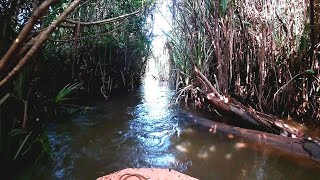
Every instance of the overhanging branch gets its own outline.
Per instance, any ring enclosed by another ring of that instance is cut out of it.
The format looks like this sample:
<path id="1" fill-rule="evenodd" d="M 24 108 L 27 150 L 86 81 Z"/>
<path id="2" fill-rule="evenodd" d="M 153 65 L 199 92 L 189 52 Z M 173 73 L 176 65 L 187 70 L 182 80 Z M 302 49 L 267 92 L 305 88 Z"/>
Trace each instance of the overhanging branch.
<path id="1" fill-rule="evenodd" d="M 7 67 L 11 58 L 17 51 L 23 43 L 27 37 L 28 35 L 32 30 L 36 22 L 40 19 L 50 6 L 58 2 L 58 0 L 46 0 L 33 12 L 30 18 L 11 46 L 4 56 L 1 58 L 0 63 L 0 71 L 4 71 Z"/>
<path id="2" fill-rule="evenodd" d="M 103 20 L 98 21 L 88 22 L 75 21 L 70 19 L 66 19 L 65 22 L 70 24 L 74 24 L 72 26 L 64 24 L 63 26 L 66 27 L 73 27 L 78 23 L 82 26 L 88 26 L 95 25 L 106 24 L 116 22 L 126 18 L 140 13 L 142 9 L 143 8 L 139 9 L 131 13 L 126 14 L 118 16 L 119 17 L 115 17 Z"/>
<path id="3" fill-rule="evenodd" d="M 74 0 L 55 21 L 52 22 L 51 25 L 42 32 L 40 33 L 39 37 L 36 41 L 31 48 L 24 56 L 19 62 L 8 75 L 3 78 L 0 82 L 0 87 L 1 87 L 10 80 L 21 71 L 22 68 L 29 62 L 31 58 L 36 52 L 43 43 L 48 39 L 50 34 L 59 26 L 68 15 L 76 9 L 81 2 L 81 0 Z"/>

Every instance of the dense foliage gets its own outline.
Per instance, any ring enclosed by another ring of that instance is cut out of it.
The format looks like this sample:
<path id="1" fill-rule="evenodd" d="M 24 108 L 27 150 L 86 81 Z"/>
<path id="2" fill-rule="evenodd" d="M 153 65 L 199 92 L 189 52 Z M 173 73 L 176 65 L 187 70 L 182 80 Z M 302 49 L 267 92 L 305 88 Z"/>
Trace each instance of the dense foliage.
<path id="1" fill-rule="evenodd" d="M 50 148 L 46 139 L 45 128 L 48 120 L 60 120 L 76 112 L 87 110 L 87 108 L 74 105 L 73 97 L 84 95 L 98 95 L 108 99 L 114 89 L 128 90 L 140 83 L 141 76 L 144 72 L 145 64 L 150 52 L 150 38 L 152 34 L 151 26 L 145 21 L 150 13 L 153 1 L 136 0 L 122 1 L 99 0 L 91 1 L 46 0 L 42 1 L 14 0 L 12 1 L 1 1 L 0 34 L 1 79 L 6 82 L 1 85 L 0 98 L 0 158 L 1 164 L 7 164 L 8 168 L 17 170 L 21 168 L 25 169 L 24 162 L 32 162 L 41 155 L 50 155 Z M 19 41 L 20 35 L 23 39 L 7 61 L 3 64 L 6 55 L 10 52 L 9 48 Z M 58 20 L 66 11 L 70 15 L 62 19 L 62 23 Z M 21 69 L 16 67 L 26 59 Z M 28 25 L 32 28 L 28 31 L 24 31 Z M 38 42 L 44 45 L 35 48 Z M 28 55 L 31 51 L 35 52 L 32 56 Z M 75 4 L 74 10 L 69 8 Z M 21 32 L 29 32 L 24 34 L 21 36 Z M 59 26 L 53 25 L 56 21 Z M 52 31 L 48 31 L 51 27 Z"/>
<path id="2" fill-rule="evenodd" d="M 225 95 L 232 95 L 242 102 L 247 103 L 255 109 L 284 116 L 292 116 L 304 122 L 320 123 L 320 97 L 320 75 L 319 62 L 320 58 L 319 49 L 320 36 L 319 29 L 320 22 L 319 15 L 319 1 L 287 1 L 283 0 L 279 1 L 266 0 L 262 1 L 254 1 L 248 0 L 238 1 L 222 0 L 218 1 L 186 0 L 174 0 L 172 6 L 174 21 L 174 26 L 167 45 L 171 52 L 171 58 L 176 67 L 186 74 L 179 73 L 178 77 L 185 86 L 191 84 L 190 76 L 193 72 L 193 67 L 197 66 L 215 85 L 220 92 Z"/>
<path id="3" fill-rule="evenodd" d="M 99 90 L 107 97 L 113 88 L 130 87 L 134 86 L 139 80 L 144 68 L 149 51 L 150 41 L 148 37 L 150 33 L 146 24 L 146 19 L 143 15 L 148 13 L 146 7 L 143 7 L 142 1 L 99 1 L 94 3 L 89 2 L 76 10 L 70 19 L 72 19 L 83 22 L 91 22 L 114 17 L 140 10 L 137 16 L 121 19 L 113 23 L 101 23 L 94 25 L 89 24 L 85 25 L 74 23 L 71 27 L 65 26 L 54 32 L 44 48 L 44 57 L 47 64 L 54 63 L 50 67 L 52 73 L 59 72 L 61 78 L 67 75 L 56 70 L 61 68 L 70 78 L 78 80 L 88 92 Z M 47 17 L 46 21 L 51 22 L 51 17 Z M 58 67 L 53 66 L 58 64 Z"/>

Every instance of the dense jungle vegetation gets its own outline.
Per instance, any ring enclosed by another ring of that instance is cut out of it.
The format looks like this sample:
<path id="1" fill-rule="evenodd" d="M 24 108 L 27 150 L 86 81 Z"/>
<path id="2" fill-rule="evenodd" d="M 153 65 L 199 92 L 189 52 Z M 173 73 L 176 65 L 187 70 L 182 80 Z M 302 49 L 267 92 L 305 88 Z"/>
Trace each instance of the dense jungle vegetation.
<path id="1" fill-rule="evenodd" d="M 16 171 L 24 171 L 31 162 L 35 164 L 49 158 L 51 153 L 46 134 L 45 128 L 48 121 L 63 121 L 73 114 L 87 111 L 89 108 L 77 105 L 78 99 L 95 96 L 108 100 L 112 93 L 128 91 L 138 85 L 144 72 L 147 61 L 151 54 L 152 28 L 152 12 L 155 5 L 155 0 L 120 0 L 116 1 L 106 0 L 5 0 L 0 3 L 0 120 L 0 163 L 6 165 L 3 174 L 11 175 Z M 320 125 L 320 70 L 319 66 L 320 54 L 320 0 L 278 0 L 221 0 L 217 1 L 199 0 L 171 0 L 172 30 L 167 35 L 168 39 L 166 46 L 169 52 L 172 75 L 179 88 L 179 97 L 193 102 L 200 107 L 204 107 L 204 98 L 200 97 L 194 74 L 194 67 L 198 68 L 214 85 L 220 94 L 233 97 L 242 103 L 259 111 L 285 117 L 293 117 L 299 121 L 315 125 Z"/>
<path id="2" fill-rule="evenodd" d="M 320 12 L 319 1 L 310 0 L 306 1 L 295 0 L 291 1 L 282 0 L 278 1 L 268 0 L 248 0 L 236 1 L 222 0 L 218 1 L 188 0 L 173 0 L 172 4 L 173 18 L 173 29 L 169 36 L 167 46 L 170 51 L 172 64 L 179 70 L 176 75 L 181 85 L 186 88 L 181 90 L 180 97 L 192 98 L 195 104 L 202 104 L 202 100 L 198 95 L 194 75 L 194 66 L 198 67 L 215 86 L 222 95 L 230 95 L 239 101 L 259 111 L 278 115 L 282 117 L 291 117 L 305 123 L 314 124 L 320 124 L 320 76 L 319 71 L 320 49 L 320 35 L 319 31 L 320 21 Z"/>
<path id="3" fill-rule="evenodd" d="M 78 99 L 83 99 L 87 95 L 108 99 L 112 91 L 124 92 L 132 89 L 139 84 L 150 52 L 150 44 L 152 37 L 152 24 L 146 21 L 152 10 L 153 2 L 141 0 L 119 1 L 100 0 L 96 1 L 66 0 L 61 1 L 57 0 L 7 0 L 1 1 L 0 8 L 1 13 L 0 22 L 0 63 L 1 79 L 0 86 L 1 90 L 0 107 L 0 163 L 8 168 L 1 169 L 4 174 L 11 175 L 16 171 L 26 170 L 26 164 L 33 162 L 37 163 L 51 155 L 45 130 L 46 124 L 50 121 L 63 121 L 75 113 L 86 112 L 88 108 L 77 105 Z"/>

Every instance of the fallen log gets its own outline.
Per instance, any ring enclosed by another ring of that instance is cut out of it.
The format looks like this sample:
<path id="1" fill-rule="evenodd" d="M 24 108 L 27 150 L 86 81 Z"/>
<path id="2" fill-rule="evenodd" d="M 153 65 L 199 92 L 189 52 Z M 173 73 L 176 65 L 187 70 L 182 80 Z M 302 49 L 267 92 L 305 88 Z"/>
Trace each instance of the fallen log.
<path id="1" fill-rule="evenodd" d="M 252 108 L 246 107 L 235 99 L 234 98 L 225 96 L 220 94 L 216 89 L 204 75 L 195 67 L 194 71 L 196 76 L 199 83 L 203 86 L 202 89 L 205 94 L 207 100 L 212 104 L 215 109 L 228 115 L 235 116 L 239 117 L 244 123 L 249 123 L 255 127 L 254 129 L 288 137 L 297 138 L 303 138 L 304 134 L 298 130 L 284 123 L 280 120 L 272 116 L 256 111 Z"/>
<path id="2" fill-rule="evenodd" d="M 237 137 L 243 138 L 252 142 L 260 143 L 262 144 L 283 152 L 288 153 L 293 156 L 295 156 L 315 162 L 320 166 L 320 145 L 312 140 L 304 139 L 296 139 L 259 131 L 237 127 L 232 126 L 217 122 L 188 113 L 188 118 L 195 123 L 210 129 L 209 131 L 213 133 L 213 134 L 218 133 L 222 133 L 227 135 L 231 134 Z"/>
<path id="3" fill-rule="evenodd" d="M 246 129 L 239 127 L 235 127 L 228 125 L 215 122 L 198 117 L 195 122 L 203 126 L 211 128 L 214 131 L 218 130 L 218 131 L 231 134 L 245 138 L 253 141 L 262 143 L 271 146 L 276 149 L 282 150 L 305 158 L 311 159 L 320 164 L 320 141 L 307 136 L 297 129 L 290 126 L 273 116 L 256 111 L 252 108 L 245 107 L 245 106 L 233 98 L 221 95 L 205 76 L 195 67 L 194 71 L 198 81 L 202 86 L 201 92 L 204 93 L 206 98 L 210 104 L 212 104 L 215 109 L 225 114 L 238 117 L 242 122 L 249 123 L 256 128 L 250 129 Z"/>

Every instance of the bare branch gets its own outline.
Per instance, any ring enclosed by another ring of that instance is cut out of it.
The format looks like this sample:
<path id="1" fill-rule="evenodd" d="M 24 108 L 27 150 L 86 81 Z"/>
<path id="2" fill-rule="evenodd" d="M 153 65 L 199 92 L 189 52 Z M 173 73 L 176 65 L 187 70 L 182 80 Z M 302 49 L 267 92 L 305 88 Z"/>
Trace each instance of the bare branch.
<path id="1" fill-rule="evenodd" d="M 14 68 L 5 78 L 0 81 L 0 87 L 2 86 L 11 79 L 19 72 L 20 72 L 23 67 L 28 63 L 30 59 L 37 51 L 42 44 L 47 40 L 49 36 L 65 19 L 65 18 L 77 8 L 81 1 L 82 0 L 74 0 L 60 16 L 46 29 L 39 35 L 39 38 L 27 53 L 19 62 Z"/>
<path id="2" fill-rule="evenodd" d="M 76 21 L 68 19 L 67 19 L 64 21 L 71 24 L 75 24 L 72 26 L 70 27 L 75 27 L 73 26 L 78 23 L 82 26 L 98 25 L 102 24 L 106 24 L 116 22 L 133 15 L 139 14 L 142 10 L 142 9 L 143 8 L 139 9 L 131 13 L 126 14 L 118 16 L 119 17 L 115 17 L 103 20 L 91 22 L 86 22 Z M 64 25 L 62 26 L 66 27 L 68 26 Z"/>
<path id="3" fill-rule="evenodd" d="M 10 59 L 14 54 L 20 47 L 21 45 L 27 37 L 34 27 L 35 23 L 42 17 L 49 7 L 50 6 L 58 2 L 60 0 L 45 0 L 34 12 L 31 17 L 21 31 L 18 36 L 13 43 L 10 48 L 2 58 L 0 61 L 0 71 L 4 71 L 6 69 Z"/>

